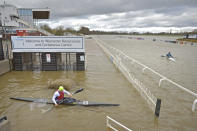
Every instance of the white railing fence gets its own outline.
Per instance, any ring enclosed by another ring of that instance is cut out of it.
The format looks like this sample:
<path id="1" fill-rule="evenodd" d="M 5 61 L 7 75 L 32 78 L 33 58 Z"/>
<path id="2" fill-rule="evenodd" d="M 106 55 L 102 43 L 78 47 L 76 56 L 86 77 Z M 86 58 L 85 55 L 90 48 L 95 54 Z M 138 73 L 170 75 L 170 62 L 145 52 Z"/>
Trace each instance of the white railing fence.
<path id="1" fill-rule="evenodd" d="M 54 35 L 42 29 L 37 27 L 38 26 L 33 26 L 27 22 L 21 19 L 17 19 L 17 22 L 21 23 L 27 26 L 29 28 L 23 28 L 26 30 L 35 30 L 40 32 L 44 34 L 49 36 L 53 36 Z"/>
<path id="2" fill-rule="evenodd" d="M 197 98 L 197 94 L 186 88 L 180 85 L 173 81 L 162 75 L 156 71 L 143 64 L 136 60 L 128 56 L 123 52 L 122 51 L 108 45 L 99 39 L 94 38 L 97 42 L 97 43 L 104 51 L 109 57 L 111 60 L 117 67 L 125 76 L 131 83 L 133 83 L 139 87 L 140 88 L 136 88 L 140 93 L 145 100 L 147 100 L 148 104 L 154 106 L 150 106 L 153 111 L 155 110 L 153 110 L 156 105 L 157 98 L 152 94 L 148 88 L 147 88 L 137 79 L 135 77 L 129 69 L 125 67 L 126 63 L 123 61 L 127 61 L 127 63 L 131 63 L 132 64 L 134 63 L 140 66 L 143 74 L 146 70 L 148 70 L 154 74 L 159 77 L 158 86 L 161 87 L 162 82 L 165 81 L 170 83 L 174 85 L 180 89 L 190 94 L 196 98 Z M 196 105 L 196 99 L 193 100 L 192 111 L 195 111 Z"/>
<path id="3" fill-rule="evenodd" d="M 114 131 L 118 131 L 118 129 L 117 129 L 110 124 L 110 121 L 117 125 L 121 127 L 127 131 L 133 131 L 115 120 L 108 116 L 106 117 L 106 121 L 107 127 L 108 127 L 114 130 Z"/>
<path id="4" fill-rule="evenodd" d="M 127 79 L 130 83 L 135 84 L 135 86 L 134 86 L 136 89 L 140 94 L 146 101 L 151 109 L 155 114 L 157 116 L 159 116 L 160 111 L 161 99 L 155 97 L 147 87 L 146 89 L 146 86 L 134 76 L 132 72 L 126 67 L 126 62 L 124 61 L 128 61 L 131 62 L 128 56 L 123 53 L 117 49 L 112 47 L 108 46 L 102 42 L 102 44 L 96 39 L 98 45 L 101 47 L 111 60 L 116 66 L 123 74 Z"/>

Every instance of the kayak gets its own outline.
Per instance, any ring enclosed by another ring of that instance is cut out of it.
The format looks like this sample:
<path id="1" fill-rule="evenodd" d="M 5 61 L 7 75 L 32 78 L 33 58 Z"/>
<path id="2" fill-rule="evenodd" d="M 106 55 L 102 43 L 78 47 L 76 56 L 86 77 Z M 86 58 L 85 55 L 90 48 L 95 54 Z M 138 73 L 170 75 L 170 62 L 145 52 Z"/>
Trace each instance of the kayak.
<path id="1" fill-rule="evenodd" d="M 73 105 L 86 106 L 119 106 L 119 104 L 102 103 L 94 102 L 85 101 L 77 100 L 73 98 L 66 98 L 72 100 L 70 101 L 64 101 L 58 104 L 65 105 L 70 105 L 75 106 Z M 52 100 L 46 99 L 36 98 L 20 97 L 10 97 L 10 99 L 19 100 L 19 101 L 34 102 L 39 103 L 50 104 L 54 104 Z"/>
<path id="2" fill-rule="evenodd" d="M 167 58 L 172 61 L 174 61 L 176 60 L 172 57 Z"/>
<path id="3" fill-rule="evenodd" d="M 174 57 L 170 57 L 163 55 L 160 56 L 162 57 L 166 57 L 168 60 L 176 62 L 174 61 L 176 61 Z"/>

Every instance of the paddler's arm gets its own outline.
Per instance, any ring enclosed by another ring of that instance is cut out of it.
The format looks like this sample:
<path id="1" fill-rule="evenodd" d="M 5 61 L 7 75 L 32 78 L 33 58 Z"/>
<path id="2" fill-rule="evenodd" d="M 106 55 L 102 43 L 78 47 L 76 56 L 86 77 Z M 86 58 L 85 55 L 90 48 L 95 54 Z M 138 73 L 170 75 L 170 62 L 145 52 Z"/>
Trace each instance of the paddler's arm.
<path id="1" fill-rule="evenodd" d="M 52 98 L 52 100 L 56 107 L 57 106 L 59 105 L 57 104 L 55 98 L 59 96 L 60 95 L 56 92 L 55 92 Z"/>
<path id="2" fill-rule="evenodd" d="M 65 90 L 63 90 L 64 92 L 64 94 L 66 94 L 70 97 L 72 97 L 72 94 L 69 92 Z"/>

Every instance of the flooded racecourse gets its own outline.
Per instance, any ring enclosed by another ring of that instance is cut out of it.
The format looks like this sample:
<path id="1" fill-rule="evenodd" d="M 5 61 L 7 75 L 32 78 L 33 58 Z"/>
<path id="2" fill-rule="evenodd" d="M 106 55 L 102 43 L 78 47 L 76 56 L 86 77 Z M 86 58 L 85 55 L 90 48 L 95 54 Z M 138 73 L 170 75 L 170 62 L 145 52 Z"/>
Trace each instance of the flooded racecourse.
<path id="1" fill-rule="evenodd" d="M 158 97 L 162 99 L 161 111 L 159 118 L 155 117 L 154 113 L 149 107 L 147 103 L 140 95 L 136 89 L 128 81 L 124 76 L 114 65 L 99 46 L 96 43 L 95 39 L 85 39 L 86 53 L 86 71 L 13 71 L 0 76 L 0 115 L 6 115 L 11 123 L 11 131 L 52 131 L 56 130 L 79 131 L 98 131 L 109 130 L 106 126 L 106 116 L 109 116 L 131 129 L 134 130 L 151 131 L 156 130 L 160 131 L 181 130 L 193 131 L 197 129 L 197 109 L 192 113 L 192 108 L 193 100 L 197 98 L 168 83 L 162 83 L 162 87 L 157 87 L 149 86 L 150 90 Z M 197 45 L 182 45 L 169 43 L 162 41 L 152 41 L 153 37 L 143 40 L 130 39 L 126 36 L 119 37 L 117 36 L 94 36 L 101 41 L 122 51 L 129 56 L 137 60 L 160 73 L 170 79 L 190 90 L 197 93 Z M 97 102 L 112 103 L 120 104 L 120 106 L 104 107 L 100 106 L 98 107 L 66 106 L 62 105 L 55 107 L 52 105 L 42 104 L 34 102 L 25 102 L 8 99 L 11 97 L 21 97 L 44 98 L 51 99 L 55 90 L 51 89 L 48 89 L 48 83 L 60 79 L 64 82 L 71 81 L 72 85 L 70 92 L 73 92 L 80 88 L 84 88 L 84 91 L 72 96 L 77 99 Z M 160 55 L 164 55 L 170 51 L 177 61 L 170 61 Z M 141 81 L 148 85 L 157 78 L 151 78 L 142 78 Z M 161 38 L 164 39 L 172 40 L 176 38 Z M 137 71 L 133 70 L 137 75 Z"/>

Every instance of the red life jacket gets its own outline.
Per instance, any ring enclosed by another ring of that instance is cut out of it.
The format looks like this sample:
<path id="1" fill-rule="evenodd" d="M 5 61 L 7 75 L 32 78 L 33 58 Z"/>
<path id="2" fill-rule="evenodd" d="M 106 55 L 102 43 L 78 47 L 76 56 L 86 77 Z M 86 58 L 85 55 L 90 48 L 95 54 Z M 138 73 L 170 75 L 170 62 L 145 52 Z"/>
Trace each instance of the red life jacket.
<path id="1" fill-rule="evenodd" d="M 64 98 L 64 92 L 62 91 L 58 91 L 60 95 L 58 98 L 57 96 L 57 100 L 60 100 Z"/>

